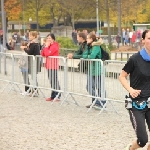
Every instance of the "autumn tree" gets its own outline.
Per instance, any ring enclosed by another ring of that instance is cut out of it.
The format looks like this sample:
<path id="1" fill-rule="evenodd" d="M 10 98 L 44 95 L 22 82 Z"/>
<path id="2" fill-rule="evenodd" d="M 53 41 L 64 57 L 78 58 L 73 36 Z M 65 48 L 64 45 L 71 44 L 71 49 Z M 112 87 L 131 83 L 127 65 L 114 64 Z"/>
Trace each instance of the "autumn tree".
<path id="1" fill-rule="evenodd" d="M 5 8 L 6 14 L 8 18 L 8 20 L 19 20 L 21 11 L 22 11 L 21 8 L 21 4 L 19 0 L 5 0 Z"/>
<path id="2" fill-rule="evenodd" d="M 60 22 L 64 24 L 65 25 L 72 25 L 72 26 L 81 19 L 85 19 L 89 20 L 94 19 L 96 20 L 96 0 L 84 0 L 86 1 L 80 0 L 23 0 L 25 1 L 24 5 L 21 4 L 22 0 L 5 0 L 5 9 L 7 13 L 9 20 L 18 20 L 22 18 L 25 22 L 29 22 L 29 18 L 31 17 L 33 22 L 34 21 L 38 23 L 36 24 L 44 25 L 50 22 L 52 22 L 54 26 L 56 26 L 60 24 Z M 150 18 L 150 4 L 150 0 L 129 0 L 127 1 L 121 0 L 121 19 L 122 25 L 124 25 L 128 26 L 134 23 L 143 22 L 148 22 Z M 118 12 L 117 3 L 119 0 L 103 0 L 99 0 L 99 19 L 109 23 L 109 24 L 113 24 L 117 25 L 118 21 Z M 107 3 L 107 8 L 106 6 Z"/>
<path id="3" fill-rule="evenodd" d="M 76 0 L 75 1 L 69 0 L 59 0 L 59 1 L 61 4 L 63 12 L 63 17 L 66 22 L 65 24 L 67 25 L 71 25 L 73 26 L 75 22 L 76 22 L 80 19 L 87 19 L 96 18 L 95 5 L 96 7 L 95 3 L 96 4 L 95 0 L 86 1 Z"/>
<path id="4" fill-rule="evenodd" d="M 39 27 L 38 28 L 39 24 L 42 25 L 46 25 L 44 24 L 48 23 L 48 21 L 46 22 L 45 20 L 49 20 L 49 13 L 47 13 L 47 8 L 46 10 L 48 3 L 49 5 L 49 0 L 33 0 L 35 1 L 31 0 L 25 0 L 25 3 L 23 7 L 24 9 L 23 8 L 24 12 L 24 17 L 23 19 L 27 22 L 29 22 L 29 18 L 32 18 L 32 21 L 35 21 L 37 24 L 37 31 Z"/>

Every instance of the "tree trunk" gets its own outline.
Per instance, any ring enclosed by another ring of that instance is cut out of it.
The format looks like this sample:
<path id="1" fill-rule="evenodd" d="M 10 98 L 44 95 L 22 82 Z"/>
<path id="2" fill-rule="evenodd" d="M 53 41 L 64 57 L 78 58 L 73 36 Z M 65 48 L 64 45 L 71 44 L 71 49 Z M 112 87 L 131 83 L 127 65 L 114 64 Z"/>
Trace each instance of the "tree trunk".
<path id="1" fill-rule="evenodd" d="M 105 0 L 106 8 L 106 18 L 108 26 L 108 42 L 110 46 L 111 44 L 111 36 L 110 23 L 109 10 L 109 5 L 108 0 Z"/>
<path id="2" fill-rule="evenodd" d="M 40 1 L 36 0 L 36 16 L 37 28 L 37 33 L 39 30 L 39 19 L 38 15 L 39 7 L 39 2 Z"/>
<path id="3" fill-rule="evenodd" d="M 118 10 L 118 32 L 121 36 L 121 0 L 117 0 Z"/>

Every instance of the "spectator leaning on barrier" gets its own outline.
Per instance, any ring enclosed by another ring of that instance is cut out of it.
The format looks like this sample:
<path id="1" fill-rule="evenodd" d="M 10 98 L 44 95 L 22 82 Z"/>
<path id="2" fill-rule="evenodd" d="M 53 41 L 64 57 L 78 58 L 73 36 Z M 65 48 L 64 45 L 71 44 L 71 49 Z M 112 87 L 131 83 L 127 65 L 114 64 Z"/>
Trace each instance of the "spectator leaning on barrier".
<path id="1" fill-rule="evenodd" d="M 87 49 L 86 34 L 82 32 L 81 32 L 77 34 L 77 38 L 79 45 L 79 50 L 74 53 L 75 54 L 69 53 L 67 56 L 67 58 L 72 59 L 78 59 L 82 58 L 83 51 L 86 49 Z"/>
<path id="2" fill-rule="evenodd" d="M 91 94 L 93 96 L 101 97 L 101 63 L 98 61 L 91 61 L 90 64 L 89 68 L 87 72 L 87 84 L 86 88 L 90 95 Z M 84 51 L 82 57 L 85 59 L 101 59 L 102 56 L 101 53 L 100 45 L 102 44 L 102 40 L 100 38 L 97 42 L 96 35 L 92 33 L 89 33 L 87 36 L 87 42 L 88 46 L 87 50 Z M 101 106 L 101 102 L 103 104 L 106 102 L 104 101 L 102 101 L 96 100 L 96 102 L 94 106 L 98 107 L 102 107 Z M 92 104 L 95 99 L 96 98 L 92 98 Z M 91 104 L 85 107 L 90 108 Z"/>
<path id="3" fill-rule="evenodd" d="M 48 71 L 48 77 L 50 81 L 51 87 L 51 88 L 56 90 L 60 90 L 60 88 L 58 78 L 58 68 L 59 70 L 58 58 L 49 58 L 49 56 L 59 56 L 59 44 L 55 41 L 55 37 L 54 34 L 50 33 L 52 34 L 48 34 L 47 37 L 45 44 L 45 47 L 42 49 L 41 54 L 42 56 L 46 57 L 46 62 L 45 66 Z M 55 97 L 56 99 L 57 97 L 55 96 L 58 96 L 57 102 L 58 101 L 60 100 L 60 96 L 61 96 L 58 92 L 53 90 L 50 97 L 45 99 L 47 100 L 45 101 L 53 101 Z M 59 96 L 57 95 L 59 94 Z"/>
<path id="4" fill-rule="evenodd" d="M 131 56 L 128 61 L 123 68 L 121 73 L 119 77 L 119 79 L 125 89 L 129 92 L 129 96 L 126 96 L 126 109 L 128 110 L 130 117 L 131 122 L 134 129 L 136 133 L 137 139 L 130 145 L 128 145 L 126 150 L 135 150 L 139 148 L 144 147 L 148 141 L 148 136 L 145 124 L 145 122 L 147 123 L 149 131 L 150 131 L 150 68 L 150 30 L 145 30 L 142 35 L 142 41 L 144 45 L 144 48 L 139 52 Z M 128 83 L 127 78 L 130 74 L 130 84 Z M 150 150 L 150 145 L 149 143 L 147 150 Z"/>
<path id="5" fill-rule="evenodd" d="M 35 31 L 30 31 L 29 34 L 29 42 L 27 46 L 21 46 L 21 49 L 25 49 L 24 50 L 28 55 L 32 55 L 37 56 L 35 55 L 40 55 L 40 46 L 37 39 L 37 32 Z M 28 74 L 31 74 L 32 76 L 33 72 L 33 61 L 32 57 L 29 57 L 28 60 Z M 41 67 L 40 60 L 38 59 L 36 59 L 37 63 L 36 61 L 36 73 L 40 72 L 41 71 Z M 29 87 L 25 87 L 25 92 L 21 94 L 24 95 L 25 95 L 27 91 L 30 92 L 35 92 L 33 91 L 28 91 Z M 36 85 L 38 85 L 37 80 L 36 78 Z"/>

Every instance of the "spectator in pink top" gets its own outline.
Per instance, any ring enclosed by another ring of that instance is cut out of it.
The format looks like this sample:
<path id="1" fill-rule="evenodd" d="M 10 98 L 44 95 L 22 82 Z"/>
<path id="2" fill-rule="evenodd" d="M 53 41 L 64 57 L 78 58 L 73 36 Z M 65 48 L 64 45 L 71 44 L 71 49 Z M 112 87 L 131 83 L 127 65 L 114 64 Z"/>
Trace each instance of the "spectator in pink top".
<path id="1" fill-rule="evenodd" d="M 135 47 L 136 35 L 135 31 L 134 31 L 131 39 L 132 47 Z"/>
<path id="2" fill-rule="evenodd" d="M 58 101 L 60 97 L 60 93 L 57 91 L 54 90 L 60 90 L 60 88 L 58 78 L 58 70 L 59 66 L 58 62 L 58 58 L 52 58 L 54 57 L 49 58 L 49 56 L 59 56 L 59 44 L 55 41 L 55 37 L 54 34 L 50 33 L 52 34 L 48 34 L 46 39 L 45 46 L 42 50 L 41 53 L 42 56 L 46 57 L 46 61 L 45 66 L 48 71 L 48 77 L 50 81 L 51 87 L 53 89 L 50 97 L 45 99 L 48 101 L 53 101 L 55 97 Z"/>

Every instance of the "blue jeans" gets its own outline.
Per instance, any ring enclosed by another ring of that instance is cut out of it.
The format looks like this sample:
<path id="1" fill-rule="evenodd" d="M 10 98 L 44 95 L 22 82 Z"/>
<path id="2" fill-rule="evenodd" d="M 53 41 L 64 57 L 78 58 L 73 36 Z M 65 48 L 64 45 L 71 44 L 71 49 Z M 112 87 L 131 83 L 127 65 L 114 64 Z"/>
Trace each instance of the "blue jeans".
<path id="1" fill-rule="evenodd" d="M 87 74 L 87 83 L 86 88 L 89 94 L 93 96 L 100 97 L 101 97 L 101 76 L 94 76 Z M 99 99 L 98 101 L 97 99 L 95 104 L 101 105 L 102 102 L 103 105 L 104 103 L 105 105 L 106 101 L 101 101 L 101 103 L 100 102 Z M 96 98 L 92 98 L 92 103 L 95 99 Z"/>

